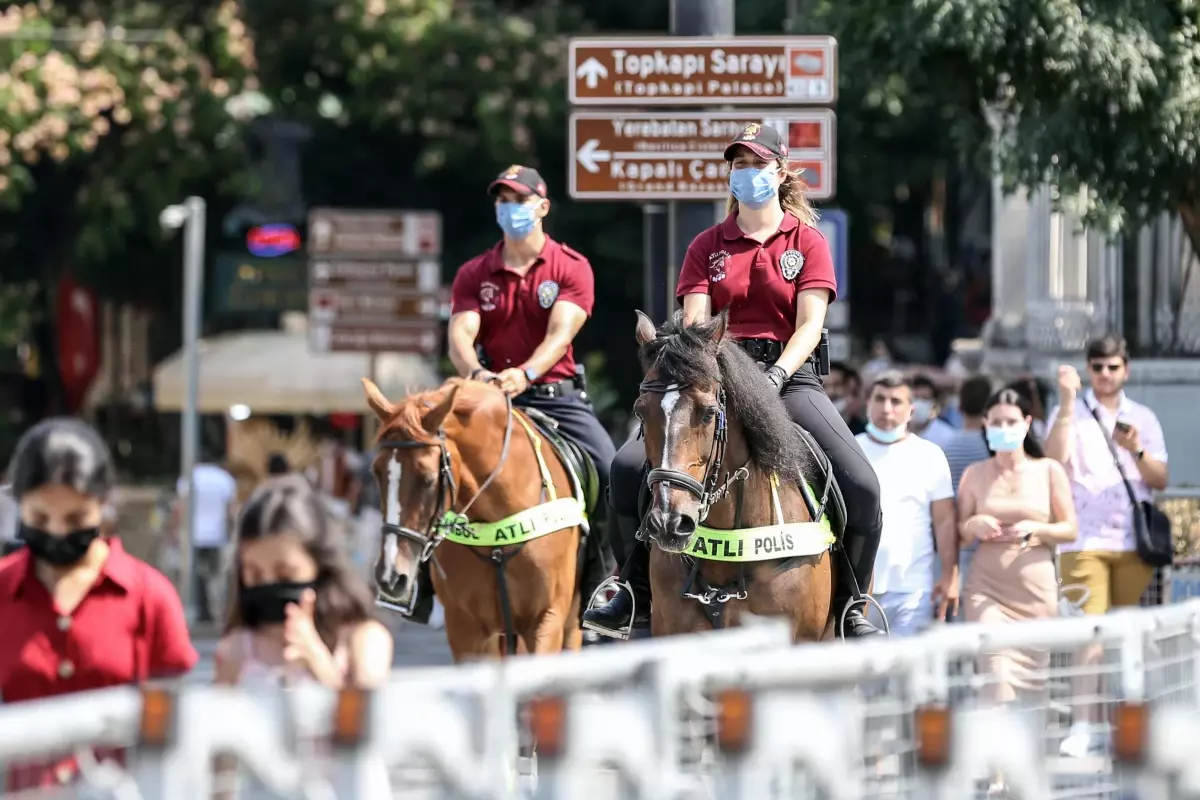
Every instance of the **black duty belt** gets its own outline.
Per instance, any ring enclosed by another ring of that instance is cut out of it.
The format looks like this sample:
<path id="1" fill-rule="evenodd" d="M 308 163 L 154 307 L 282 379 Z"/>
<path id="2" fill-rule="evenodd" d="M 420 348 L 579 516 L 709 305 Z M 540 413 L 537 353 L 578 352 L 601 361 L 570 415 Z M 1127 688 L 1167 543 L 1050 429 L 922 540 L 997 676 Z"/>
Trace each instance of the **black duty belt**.
<path id="1" fill-rule="evenodd" d="M 524 394 L 540 397 L 561 397 L 573 394 L 579 390 L 575 381 L 569 378 L 561 381 L 536 384 L 531 384 Z"/>
<path id="2" fill-rule="evenodd" d="M 737 343 L 754 361 L 768 365 L 774 364 L 781 355 L 785 345 L 778 341 L 766 339 L 740 339 Z M 815 373 L 820 374 L 817 368 L 817 358 L 815 353 L 800 366 L 801 370 L 807 368 Z"/>

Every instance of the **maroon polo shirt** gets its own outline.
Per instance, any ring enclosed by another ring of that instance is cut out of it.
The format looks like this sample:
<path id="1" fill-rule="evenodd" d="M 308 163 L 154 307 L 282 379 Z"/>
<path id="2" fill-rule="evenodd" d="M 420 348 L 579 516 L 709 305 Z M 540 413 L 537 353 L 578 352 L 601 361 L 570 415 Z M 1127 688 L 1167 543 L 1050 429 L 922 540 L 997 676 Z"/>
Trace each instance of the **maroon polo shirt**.
<path id="1" fill-rule="evenodd" d="M 125 552 L 118 538 L 108 539 L 110 550 L 96 583 L 71 614 L 60 613 L 46 587 L 37 579 L 27 547 L 0 560 L 0 693 L 5 703 L 52 697 L 162 677 L 180 676 L 193 668 L 199 658 L 192 645 L 180 599 L 169 580 L 155 569 Z M 8 791 L 71 783 L 79 772 L 74 757 L 66 754 L 30 764 L 8 764 Z"/>
<path id="2" fill-rule="evenodd" d="M 828 243 L 818 229 L 802 223 L 789 211 L 774 235 L 761 243 L 746 236 L 738 226 L 735 215 L 731 214 L 722 222 L 699 234 L 689 246 L 678 280 L 677 297 L 698 293 L 710 295 L 713 313 L 729 310 L 729 332 L 738 339 L 766 339 L 786 343 L 796 329 L 798 294 L 807 289 L 828 289 L 830 302 L 836 297 L 837 284 Z"/>
<path id="3" fill-rule="evenodd" d="M 569 302 L 580 307 L 590 318 L 594 303 L 594 276 L 588 260 L 572 249 L 547 237 L 544 247 L 531 268 L 523 276 L 504 265 L 502 253 L 503 242 L 461 266 L 454 279 L 452 290 L 452 314 L 470 311 L 478 312 L 481 319 L 479 341 L 494 371 L 522 367 L 546 337 L 552 307 L 558 302 Z M 575 378 L 574 346 L 569 344 L 563 357 L 534 383 L 548 383 Z"/>

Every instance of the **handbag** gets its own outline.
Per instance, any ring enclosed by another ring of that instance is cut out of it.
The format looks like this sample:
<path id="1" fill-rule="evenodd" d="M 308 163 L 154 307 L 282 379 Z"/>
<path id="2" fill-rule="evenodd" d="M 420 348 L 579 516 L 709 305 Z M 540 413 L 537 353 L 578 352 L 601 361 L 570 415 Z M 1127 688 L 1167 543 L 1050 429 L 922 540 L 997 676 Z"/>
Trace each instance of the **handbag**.
<path id="1" fill-rule="evenodd" d="M 1139 557 L 1147 564 L 1155 568 L 1172 565 L 1174 552 L 1174 544 L 1170 521 L 1166 514 L 1152 502 L 1139 500 L 1121 465 L 1115 444 L 1103 425 L 1095 408 L 1089 405 L 1088 409 L 1100 428 L 1125 488 L 1134 512 L 1133 516 L 1136 548 Z"/>

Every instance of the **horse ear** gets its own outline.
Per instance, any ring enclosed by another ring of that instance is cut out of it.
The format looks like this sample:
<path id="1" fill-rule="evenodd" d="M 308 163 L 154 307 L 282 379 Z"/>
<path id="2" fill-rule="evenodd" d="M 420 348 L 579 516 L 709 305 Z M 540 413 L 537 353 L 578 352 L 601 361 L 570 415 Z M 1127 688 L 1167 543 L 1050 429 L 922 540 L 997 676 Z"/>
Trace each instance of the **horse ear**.
<path id="1" fill-rule="evenodd" d="M 362 381 L 367 403 L 379 420 L 385 422 L 391 419 L 395 412 L 395 407 L 384 395 L 375 383 L 366 377 Z"/>
<path id="2" fill-rule="evenodd" d="M 446 419 L 453 410 L 458 390 L 461 384 L 454 384 L 439 403 L 427 412 L 422 419 L 422 425 L 429 433 L 435 433 L 440 429 Z"/>
<path id="3" fill-rule="evenodd" d="M 716 345 L 720 345 L 726 335 L 728 328 L 728 312 L 723 310 L 717 316 L 713 321 L 713 325 L 710 337 L 711 342 Z"/>
<path id="4" fill-rule="evenodd" d="M 644 313 L 639 310 L 635 311 L 637 318 L 635 332 L 635 337 L 640 347 L 644 346 L 655 339 L 657 334 L 655 326 L 651 319 Z"/>

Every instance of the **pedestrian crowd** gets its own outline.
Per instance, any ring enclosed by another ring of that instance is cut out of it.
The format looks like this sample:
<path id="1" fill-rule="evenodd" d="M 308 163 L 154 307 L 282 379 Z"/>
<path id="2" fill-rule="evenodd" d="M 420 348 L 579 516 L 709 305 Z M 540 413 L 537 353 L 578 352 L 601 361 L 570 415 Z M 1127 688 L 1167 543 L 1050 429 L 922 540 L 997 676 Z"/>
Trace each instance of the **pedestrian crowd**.
<path id="1" fill-rule="evenodd" d="M 891 366 L 885 353 L 877 353 L 863 372 L 843 363 L 833 365 L 824 386 L 875 469 L 880 483 L 883 528 L 871 589 L 894 636 L 916 636 L 936 622 L 971 621 L 1006 623 L 1071 613 L 1102 614 L 1119 607 L 1137 605 L 1147 595 L 1157 566 L 1170 562 L 1170 527 L 1152 505 L 1153 493 L 1168 486 L 1167 450 L 1160 422 L 1152 409 L 1129 398 L 1124 390 L 1132 368 L 1124 340 L 1103 335 L 1086 348 L 1086 381 L 1071 364 L 1057 369 L 1057 402 L 1051 403 L 1048 383 L 1027 375 L 1007 384 L 981 374 L 940 383 L 928 374 Z M 981 667 L 994 679 L 988 684 L 996 702 L 1017 700 L 1043 690 L 1049 653 L 1005 651 L 992 654 Z M 1071 757 L 1093 754 L 1103 745 L 1099 708 L 1079 708 L 1061 752 Z M 1100 661 L 1099 651 L 1080 653 L 1083 669 Z M 1074 688 L 1080 696 L 1096 696 L 1099 686 Z"/>

